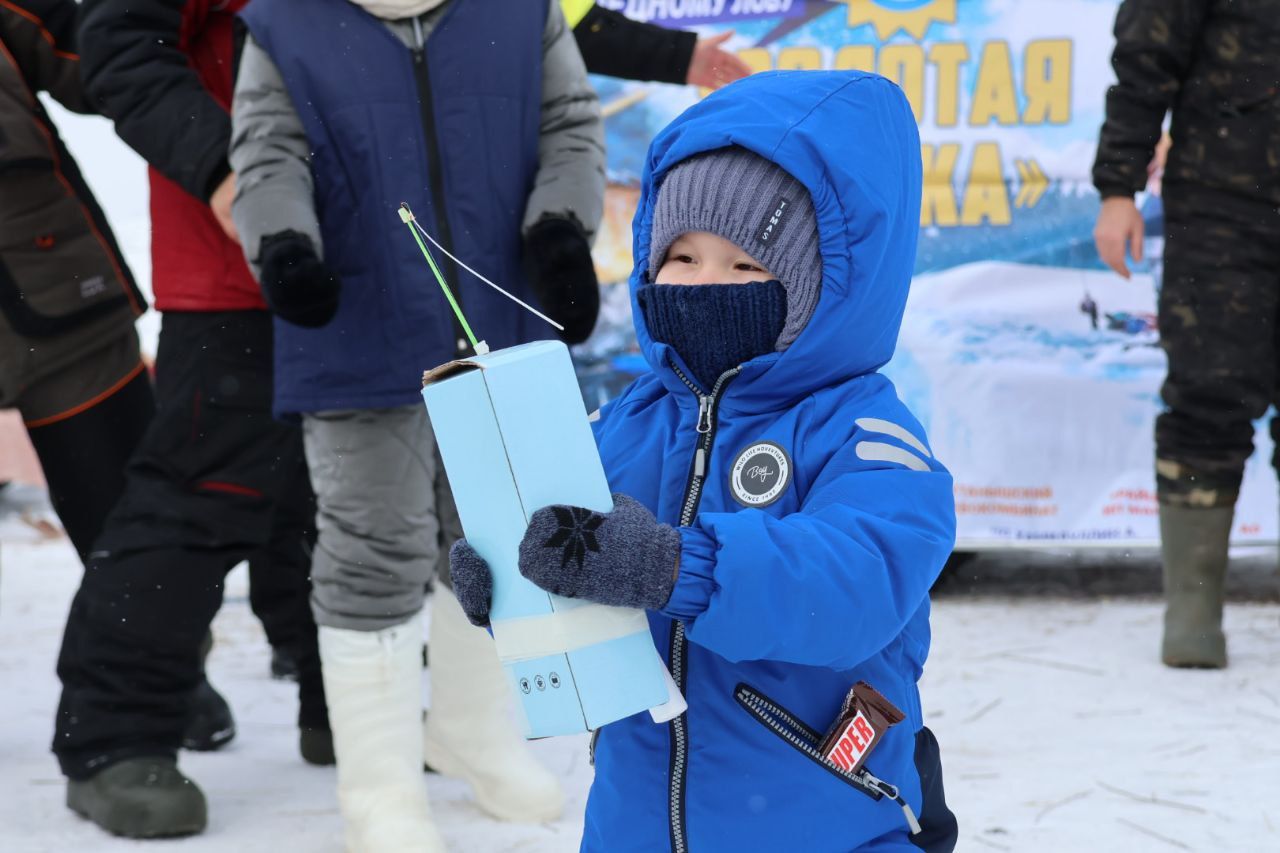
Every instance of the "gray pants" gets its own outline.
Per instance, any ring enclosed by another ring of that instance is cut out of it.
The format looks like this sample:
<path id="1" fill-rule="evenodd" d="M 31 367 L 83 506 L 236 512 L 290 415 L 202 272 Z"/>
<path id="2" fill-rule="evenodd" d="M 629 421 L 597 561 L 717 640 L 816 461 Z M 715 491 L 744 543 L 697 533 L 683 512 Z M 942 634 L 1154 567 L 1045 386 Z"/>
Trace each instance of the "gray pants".
<path id="1" fill-rule="evenodd" d="M 422 608 L 426 589 L 434 574 L 448 584 L 448 548 L 463 534 L 424 405 L 388 409 L 321 412 L 304 415 L 303 428 L 307 460 L 318 506 L 317 521 L 318 538 L 312 564 L 312 605 L 317 625 L 373 632 L 403 623 Z"/>

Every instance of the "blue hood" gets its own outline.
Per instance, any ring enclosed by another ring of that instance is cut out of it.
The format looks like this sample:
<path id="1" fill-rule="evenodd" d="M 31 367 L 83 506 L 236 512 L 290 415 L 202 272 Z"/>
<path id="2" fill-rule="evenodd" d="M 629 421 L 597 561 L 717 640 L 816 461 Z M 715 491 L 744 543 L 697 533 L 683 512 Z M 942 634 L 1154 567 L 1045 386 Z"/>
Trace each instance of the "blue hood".
<path id="1" fill-rule="evenodd" d="M 651 339 L 636 301 L 637 288 L 648 280 L 647 260 L 656 190 L 668 170 L 691 156 L 735 144 L 784 168 L 808 188 L 817 215 L 823 268 L 821 295 L 812 320 L 788 350 L 751 360 L 731 385 L 724 404 L 769 410 L 785 407 L 818 390 L 879 369 L 894 353 L 913 268 L 918 234 L 922 173 L 917 125 L 903 91 L 882 76 L 860 72 L 786 71 L 756 74 L 716 92 L 683 113 L 656 137 L 649 150 L 633 232 L 636 265 L 630 282 L 638 341 L 646 359 L 669 388 L 685 391 L 668 366 L 672 348 Z"/>

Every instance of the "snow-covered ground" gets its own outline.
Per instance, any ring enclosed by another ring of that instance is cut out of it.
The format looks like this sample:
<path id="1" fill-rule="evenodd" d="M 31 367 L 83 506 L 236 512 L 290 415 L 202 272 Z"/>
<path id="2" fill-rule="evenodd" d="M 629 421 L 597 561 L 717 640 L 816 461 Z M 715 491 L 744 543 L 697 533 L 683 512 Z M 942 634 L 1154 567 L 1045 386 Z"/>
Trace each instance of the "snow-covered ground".
<path id="1" fill-rule="evenodd" d="M 1280 850 L 1280 815 L 1275 816 L 1280 750 L 1274 735 L 1280 720 L 1280 604 L 1231 604 L 1227 614 L 1233 666 L 1224 672 L 1173 672 L 1154 659 L 1161 611 L 1156 601 L 1130 598 L 1099 601 L 965 599 L 950 597 L 935 604 L 934 645 L 923 687 L 927 719 L 942 744 L 949 801 L 962 823 L 960 850 L 1057 851 Z M 293 686 L 268 679 L 268 646 L 247 605 L 244 573 L 234 571 L 214 630 L 218 642 L 210 661 L 211 675 L 235 709 L 240 734 L 226 750 L 212 754 L 183 753 L 182 765 L 204 788 L 212 806 L 209 830 L 199 838 L 142 844 L 110 838 L 64 809 L 62 780 L 48 748 L 58 688 L 53 666 L 65 611 L 81 572 L 64 539 L 40 539 L 41 505 L 30 500 L 27 524 L 11 514 L 0 524 L 0 850 L 12 853 L 77 850 L 112 851 L 146 849 L 263 853 L 342 850 L 332 771 L 307 767 L 296 754 Z M 471 803 L 464 783 L 430 777 L 434 808 L 447 840 L 456 851 L 576 851 L 590 773 L 584 737 L 537 742 L 532 747 L 563 779 L 570 796 L 565 819 L 546 826 L 503 825 L 488 819 Z"/>
<path id="2" fill-rule="evenodd" d="M 1128 597 L 1109 601 L 945 598 L 934 607 L 934 645 L 923 686 L 927 720 L 942 744 L 949 801 L 961 820 L 961 851 L 1280 851 L 1280 753 L 1280 604 L 1232 604 L 1227 613 L 1233 666 L 1224 672 L 1172 672 L 1156 661 L 1161 606 L 1155 600 Z M 72 549 L 58 535 L 41 494 L 14 486 L 0 510 L 0 853 L 139 850 L 338 853 L 342 847 L 332 771 L 308 767 L 296 754 L 294 687 L 267 678 L 268 646 L 248 608 L 243 571 L 233 573 L 214 629 L 218 644 L 209 662 L 211 676 L 235 709 L 239 732 L 235 742 L 217 754 L 183 754 L 182 767 L 203 786 L 210 800 L 210 828 L 199 838 L 143 844 L 110 838 L 64 808 L 63 782 L 48 748 L 59 687 L 53 668 L 65 613 L 81 571 Z M 472 853 L 576 851 L 590 774 L 584 737 L 535 742 L 533 749 L 563 778 L 570 797 L 565 819 L 547 826 L 509 826 L 490 821 L 471 803 L 464 783 L 430 777 L 436 815 L 452 849 Z M 149 290 L 146 170 L 102 119 L 73 116 L 54 106 L 51 111 L 106 210 L 140 285 Z M 159 318 L 151 311 L 139 324 L 145 349 L 153 353 Z M 1074 290 L 1065 310 L 1077 321 Z"/>
<path id="3" fill-rule="evenodd" d="M 73 550 L 63 538 L 41 541 L 35 526 L 0 519 L 0 851 L 7 853 L 52 853 L 70 850 L 104 852 L 140 849 L 258 853 L 340 853 L 343 849 L 332 770 L 306 766 L 297 753 L 296 685 L 268 678 L 269 653 L 263 631 L 248 609 L 246 573 L 238 568 L 228 579 L 223 607 L 214 625 L 215 648 L 209 660 L 210 676 L 234 708 L 238 731 L 235 741 L 218 753 L 182 753 L 180 766 L 204 788 L 211 808 L 207 833 L 191 839 L 143 843 L 111 838 L 64 808 L 64 783 L 49 748 L 59 687 L 54 668 L 65 613 L 82 571 Z M 428 776 L 436 817 L 452 850 L 536 853 L 577 850 L 590 775 L 586 736 L 533 743 L 533 750 L 565 781 L 570 801 L 563 820 L 544 826 L 502 824 L 489 819 L 471 802 L 465 782 Z"/>

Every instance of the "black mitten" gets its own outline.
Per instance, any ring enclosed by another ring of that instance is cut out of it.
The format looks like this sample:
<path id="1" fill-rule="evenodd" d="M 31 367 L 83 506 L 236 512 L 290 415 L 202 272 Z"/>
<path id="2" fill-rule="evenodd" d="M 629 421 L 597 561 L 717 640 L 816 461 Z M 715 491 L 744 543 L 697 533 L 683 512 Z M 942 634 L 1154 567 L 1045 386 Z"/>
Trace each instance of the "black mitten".
<path id="1" fill-rule="evenodd" d="M 260 280 L 264 296 L 272 312 L 285 321 L 301 327 L 316 328 L 328 324 L 337 312 L 341 288 L 341 283 L 335 272 L 319 258 L 309 237 L 294 231 L 289 230 L 262 237 L 259 255 Z"/>
<path id="2" fill-rule="evenodd" d="M 565 327 L 559 337 L 568 344 L 582 343 L 590 336 L 599 314 L 600 296 L 589 243 L 580 225 L 569 219 L 550 217 L 541 220 L 530 229 L 524 240 L 524 264 L 526 273 L 545 312 L 553 319 Z"/>

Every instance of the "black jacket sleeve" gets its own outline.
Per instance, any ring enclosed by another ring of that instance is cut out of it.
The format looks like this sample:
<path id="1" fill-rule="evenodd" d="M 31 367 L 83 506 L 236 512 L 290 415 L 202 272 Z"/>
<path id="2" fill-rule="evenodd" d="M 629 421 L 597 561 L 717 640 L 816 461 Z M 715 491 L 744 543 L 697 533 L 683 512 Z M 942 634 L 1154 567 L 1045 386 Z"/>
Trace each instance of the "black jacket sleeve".
<path id="1" fill-rule="evenodd" d="M 186 4 L 200 0 L 84 0 L 80 36 L 83 76 L 88 93 L 100 111 L 114 120 L 117 134 L 155 168 L 197 198 L 206 201 L 230 171 L 227 159 L 230 138 L 230 119 L 226 110 L 208 93 L 178 42 Z"/>
<path id="2" fill-rule="evenodd" d="M 10 52 L 27 84 L 35 91 L 47 91 L 67 108 L 77 112 L 89 112 L 90 108 L 80 83 L 79 58 L 75 52 L 77 6 L 74 0 L 9 0 L 0 6 L 0 40 Z"/>
<path id="3" fill-rule="evenodd" d="M 574 28 L 574 35 L 588 72 L 626 79 L 681 84 L 685 83 L 697 38 L 696 33 L 668 29 L 660 26 L 634 21 L 619 12 L 602 8 L 596 4 Z"/>
<path id="4" fill-rule="evenodd" d="M 1130 196 L 1146 187 L 1148 166 L 1161 133 L 1164 116 L 1174 103 L 1192 65 L 1210 0 L 1125 0 L 1118 10 L 1114 28 L 1116 43 L 1111 61 L 1118 80 L 1107 92 L 1105 121 L 1101 132 L 1093 173 L 1093 183 L 1103 197 Z"/>

